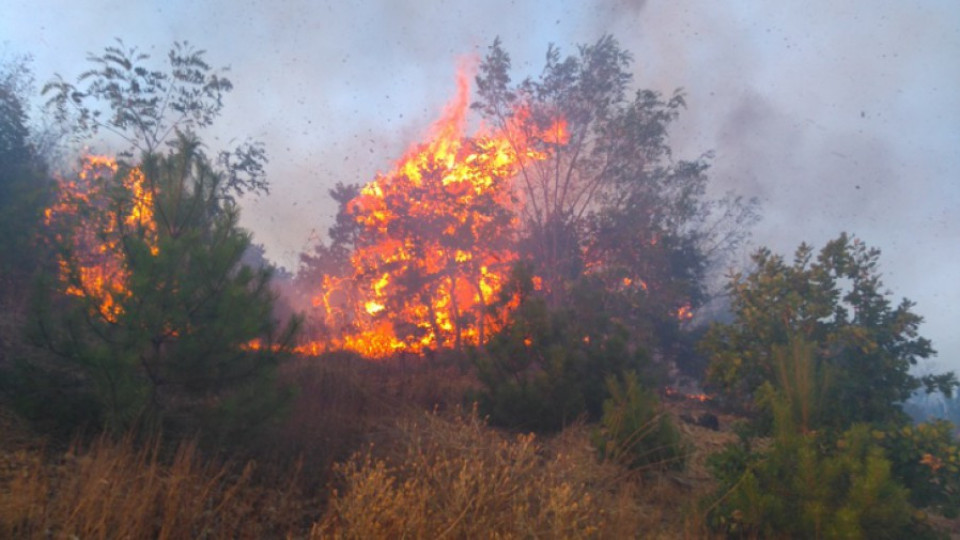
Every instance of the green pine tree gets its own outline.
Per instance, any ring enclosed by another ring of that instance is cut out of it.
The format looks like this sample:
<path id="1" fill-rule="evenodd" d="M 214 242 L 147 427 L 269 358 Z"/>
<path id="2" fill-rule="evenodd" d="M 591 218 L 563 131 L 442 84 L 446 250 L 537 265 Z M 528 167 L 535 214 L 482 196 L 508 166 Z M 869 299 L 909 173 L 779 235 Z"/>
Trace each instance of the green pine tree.
<path id="1" fill-rule="evenodd" d="M 50 226 L 60 255 L 61 273 L 57 289 L 70 295 L 52 295 L 39 311 L 36 337 L 63 359 L 52 371 L 73 374 L 79 388 L 94 399 L 101 423 L 111 430 L 125 430 L 135 425 L 187 429 L 217 427 L 212 432 L 223 434 L 242 432 L 268 418 L 281 404 L 282 393 L 273 380 L 276 367 L 290 348 L 300 322 L 295 319 L 282 327 L 274 318 L 269 269 L 255 269 L 241 264 L 241 258 L 252 242 L 249 234 L 238 227 L 238 210 L 224 193 L 223 175 L 213 171 L 195 138 L 181 134 L 175 147 L 167 154 L 145 153 L 138 168 L 122 167 L 115 173 L 95 177 L 82 197 L 74 197 L 72 212 L 55 212 Z M 85 266 L 92 261 L 115 266 L 111 277 L 122 282 L 120 289 L 99 290 L 84 279 Z M 94 223 L 93 239 L 98 253 L 90 254 L 89 224 Z M 130 179 L 142 173 L 140 184 Z"/>

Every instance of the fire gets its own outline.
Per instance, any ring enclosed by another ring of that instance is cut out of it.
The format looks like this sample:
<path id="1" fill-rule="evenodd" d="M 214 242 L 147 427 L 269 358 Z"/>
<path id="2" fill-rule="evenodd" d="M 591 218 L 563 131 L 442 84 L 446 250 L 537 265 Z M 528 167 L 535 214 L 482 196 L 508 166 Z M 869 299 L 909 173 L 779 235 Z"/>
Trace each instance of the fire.
<path id="1" fill-rule="evenodd" d="M 91 155 L 83 158 L 81 168 L 75 181 L 59 180 L 58 199 L 45 212 L 45 223 L 54 229 L 57 242 L 69 248 L 70 262 L 62 254 L 59 259 L 60 277 L 66 294 L 95 300 L 97 314 L 114 323 L 123 312 L 122 303 L 130 294 L 126 286 L 129 273 L 124 264 L 122 236 L 126 231 L 138 231 L 146 241 L 152 254 L 157 255 L 156 226 L 153 217 L 153 193 L 147 188 L 144 176 L 138 168 L 132 169 L 119 179 L 126 192 L 121 195 L 112 188 L 117 177 L 119 167 L 113 158 Z"/>
<path id="2" fill-rule="evenodd" d="M 685 393 L 670 387 L 664 387 L 664 395 L 670 399 L 696 401 L 703 403 L 713 400 L 715 396 L 703 393 Z"/>
<path id="3" fill-rule="evenodd" d="M 420 352 L 429 348 L 454 348 L 481 343 L 504 325 L 508 312 L 519 304 L 517 298 L 501 303 L 501 291 L 518 256 L 513 247 L 516 239 L 518 199 L 511 182 L 525 163 L 550 158 L 550 147 L 565 144 L 569 137 L 566 121 L 558 117 L 542 132 L 532 133 L 525 121 L 529 112 L 522 108 L 515 111 L 515 121 L 502 132 L 482 128 L 471 137 L 464 136 L 469 100 L 468 75 L 459 73 L 457 95 L 432 128 L 429 140 L 410 149 L 396 164 L 393 170 L 366 184 L 346 208 L 361 230 L 351 260 L 351 275 L 326 277 L 313 304 L 325 308 L 327 327 L 334 329 L 334 345 L 379 358 L 396 352 Z"/>

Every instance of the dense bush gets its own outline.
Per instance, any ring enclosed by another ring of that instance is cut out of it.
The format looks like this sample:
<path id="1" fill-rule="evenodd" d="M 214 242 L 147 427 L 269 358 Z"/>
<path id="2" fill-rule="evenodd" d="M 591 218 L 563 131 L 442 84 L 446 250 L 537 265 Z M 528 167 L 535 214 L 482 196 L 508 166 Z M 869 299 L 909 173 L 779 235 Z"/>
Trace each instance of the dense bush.
<path id="1" fill-rule="evenodd" d="M 515 287 L 520 293 L 521 303 L 504 329 L 492 338 L 482 349 L 474 351 L 474 360 L 483 389 L 476 396 L 482 413 L 489 416 L 493 424 L 517 429 L 544 432 L 556 431 L 581 417 L 597 421 L 603 413 L 603 403 L 607 396 L 606 379 L 611 376 L 620 377 L 628 370 L 639 370 L 646 367 L 645 356 L 642 351 L 631 350 L 626 330 L 600 308 L 601 288 L 585 277 L 574 292 L 572 304 L 563 308 L 550 309 L 545 300 L 534 291 L 527 269 L 519 268 L 515 274 Z"/>
<path id="2" fill-rule="evenodd" d="M 930 341 L 918 334 L 923 318 L 913 311 L 914 304 L 905 298 L 895 305 L 880 279 L 879 250 L 843 233 L 815 254 L 813 248 L 803 243 L 796 251 L 792 264 L 764 247 L 753 254 L 753 271 L 734 274 L 728 286 L 733 320 L 728 324 L 714 324 L 701 344 L 701 350 L 711 358 L 706 378 L 728 402 L 750 410 L 761 387 L 766 383 L 782 390 L 774 350 L 800 338 L 810 344 L 811 374 L 830 377 L 830 384 L 821 397 L 830 413 L 816 420 L 840 431 L 857 422 L 898 422 L 906 419 L 900 405 L 922 386 L 927 392 L 938 390 L 948 395 L 958 383 L 953 373 L 918 376 L 911 369 L 935 353 Z"/>
<path id="3" fill-rule="evenodd" d="M 753 449 L 746 431 L 742 433 L 740 442 L 711 457 L 708 464 L 721 484 L 710 515 L 711 525 L 729 534 L 751 537 L 852 538 L 896 538 L 929 534 L 931 530 L 911 503 L 910 492 L 901 481 L 903 477 L 888 458 L 877 431 L 867 424 L 857 424 L 842 432 L 823 427 L 827 404 L 823 401 L 830 389 L 831 373 L 818 363 L 812 343 L 800 337 L 790 337 L 787 345 L 771 347 L 775 386 L 768 381 L 761 386 L 762 404 L 771 413 L 773 437 L 761 452 Z M 757 430 L 755 422 L 748 429 Z"/>
<path id="4" fill-rule="evenodd" d="M 960 512 L 960 443 L 953 434 L 955 427 L 952 423 L 941 420 L 912 426 L 908 425 L 885 431 L 874 431 L 874 436 L 886 450 L 892 465 L 893 474 L 909 489 L 911 502 L 920 507 L 929 508 L 951 518 L 956 518 Z"/>
<path id="5" fill-rule="evenodd" d="M 908 490 L 896 481 L 891 472 L 891 464 L 873 438 L 867 425 L 854 427 L 832 444 L 817 435 L 779 432 L 768 451 L 761 453 L 751 452 L 742 446 L 733 446 L 710 458 L 710 464 L 721 485 L 709 518 L 714 529 L 739 537 L 792 538 L 918 538 L 930 534 L 929 528 L 908 500 Z"/>

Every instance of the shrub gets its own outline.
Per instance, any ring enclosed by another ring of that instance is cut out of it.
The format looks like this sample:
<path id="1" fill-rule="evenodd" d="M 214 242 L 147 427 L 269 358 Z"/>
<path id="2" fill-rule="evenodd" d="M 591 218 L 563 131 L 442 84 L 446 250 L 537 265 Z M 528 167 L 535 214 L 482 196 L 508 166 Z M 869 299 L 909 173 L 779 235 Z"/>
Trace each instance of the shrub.
<path id="1" fill-rule="evenodd" d="M 922 536 L 931 532 L 908 501 L 908 491 L 892 477 L 890 461 L 884 457 L 882 448 L 875 443 L 867 426 L 859 425 L 846 432 L 831 448 L 814 435 L 778 436 L 768 453 L 747 455 L 733 448 L 711 459 L 711 466 L 722 483 L 721 494 L 710 516 L 712 525 L 723 532 L 751 537 L 844 538 L 901 538 Z"/>
<path id="2" fill-rule="evenodd" d="M 655 393 L 641 385 L 635 372 L 628 372 L 622 381 L 611 375 L 606 381 L 610 397 L 604 403 L 604 413 L 599 426 L 595 431 L 593 439 L 601 458 L 619 462 L 630 468 L 683 468 L 687 450 L 677 429 L 669 417 L 662 409 Z"/>
<path id="3" fill-rule="evenodd" d="M 536 294 L 530 282 L 529 270 L 520 267 L 513 278 L 521 301 L 510 322 L 482 348 L 473 352 L 473 357 L 483 389 L 475 395 L 482 413 L 489 416 L 491 423 L 509 428 L 544 433 L 555 432 L 583 416 L 591 420 L 598 420 L 603 412 L 603 403 L 607 396 L 606 377 L 645 367 L 645 356 L 642 351 L 632 350 L 625 328 L 612 319 L 600 306 L 599 296 L 603 294 L 597 284 L 582 282 L 570 306 L 551 309 L 543 298 Z"/>
<path id="4" fill-rule="evenodd" d="M 910 501 L 919 507 L 930 508 L 950 518 L 956 518 L 960 512 L 960 443 L 953 435 L 954 424 L 941 420 L 887 431 L 874 431 L 873 435 L 886 450 L 892 465 L 892 472 L 910 491 Z"/>
<path id="5" fill-rule="evenodd" d="M 427 417 L 425 424 L 400 426 L 408 437 L 395 457 L 375 457 L 372 452 L 362 452 L 337 467 L 342 486 L 333 493 L 325 518 L 314 527 L 314 536 L 336 538 L 417 538 L 542 537 L 561 538 L 594 536 L 604 527 L 606 518 L 601 501 L 594 497 L 586 484 L 569 482 L 566 478 L 569 466 L 564 455 L 547 460 L 541 457 L 542 448 L 533 434 L 504 438 L 486 428 L 476 415 L 461 414 L 448 421 L 433 415 Z"/>
<path id="6" fill-rule="evenodd" d="M 930 528 L 909 501 L 909 492 L 891 473 L 891 464 L 866 424 L 857 424 L 837 437 L 827 430 L 813 431 L 806 429 L 803 415 L 797 415 L 797 393 L 779 393 L 770 398 L 774 416 L 774 436 L 766 451 L 758 452 L 752 450 L 745 436 L 740 443 L 710 457 L 709 466 L 721 484 L 708 518 L 715 530 L 748 537 L 847 538 L 891 538 L 920 537 L 931 534 Z"/>

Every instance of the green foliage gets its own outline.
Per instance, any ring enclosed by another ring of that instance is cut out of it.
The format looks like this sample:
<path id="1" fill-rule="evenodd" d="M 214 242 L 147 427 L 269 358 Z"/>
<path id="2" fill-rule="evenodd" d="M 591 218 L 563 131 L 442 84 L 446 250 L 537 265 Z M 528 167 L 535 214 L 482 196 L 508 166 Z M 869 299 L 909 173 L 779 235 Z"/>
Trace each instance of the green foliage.
<path id="1" fill-rule="evenodd" d="M 607 388 L 610 396 L 603 404 L 604 412 L 599 426 L 594 432 L 593 441 L 602 459 L 609 459 L 623 464 L 630 468 L 664 468 L 679 469 L 684 466 L 687 450 L 676 427 L 662 408 L 655 392 L 643 386 L 635 372 L 630 371 L 625 374 L 622 381 L 613 375 L 607 377 Z"/>
<path id="2" fill-rule="evenodd" d="M 766 452 L 754 452 L 744 445 L 734 445 L 709 458 L 708 463 L 720 483 L 709 517 L 712 527 L 731 536 L 754 538 L 880 538 L 933 537 L 923 515 L 915 510 L 908 501 L 908 490 L 896 482 L 891 472 L 891 465 L 865 425 L 856 425 L 833 442 L 813 434 L 798 433 L 779 426 L 772 444 Z"/>
<path id="3" fill-rule="evenodd" d="M 205 53 L 186 42 L 175 42 L 167 55 L 168 67 L 159 69 L 148 63 L 150 56 L 135 47 L 127 48 L 118 38 L 116 45 L 106 47 L 102 53 L 88 55 L 88 60 L 93 66 L 79 76 L 76 85 L 58 76 L 43 87 L 42 94 L 48 95 L 47 108 L 53 111 L 55 119 L 71 133 L 76 141 L 83 141 L 103 131 L 119 136 L 130 148 L 122 154 L 129 158 L 140 152 L 151 154 L 161 151 L 165 143 L 175 142 L 180 133 L 197 131 L 213 124 L 224 106 L 224 98 L 233 88 L 232 82 L 223 75 L 224 69 L 214 71 L 204 58 Z M 264 168 L 267 158 L 263 143 L 248 140 L 233 149 L 219 151 L 214 159 L 224 176 L 224 196 L 240 195 L 246 192 L 267 192 L 268 188 Z"/>
<path id="4" fill-rule="evenodd" d="M 757 426 L 763 431 L 764 420 L 770 419 L 779 402 L 783 403 L 791 424 L 804 433 L 812 432 L 824 423 L 834 411 L 829 410 L 827 400 L 831 386 L 830 367 L 818 361 L 813 344 L 800 337 L 791 337 L 786 345 L 776 345 L 772 347 L 772 363 L 776 374 L 773 382 L 765 381 L 756 392 L 756 404 L 761 410 L 772 414 L 760 418 Z"/>
<path id="5" fill-rule="evenodd" d="M 484 388 L 477 396 L 482 413 L 489 416 L 492 423 L 511 428 L 541 432 L 557 431 L 582 416 L 595 420 L 600 418 L 607 393 L 606 378 L 645 367 L 644 354 L 630 349 L 625 329 L 610 318 L 601 308 L 601 291 L 596 283 L 583 279 L 574 294 L 572 304 L 564 309 L 550 309 L 544 299 L 533 290 L 529 266 L 520 265 L 515 269 L 512 286 L 506 288 L 505 294 L 519 293 L 521 302 L 508 324 L 481 349 L 473 352 L 475 365 Z"/>
<path id="6" fill-rule="evenodd" d="M 907 424 L 898 429 L 872 432 L 874 436 L 886 450 L 891 461 L 893 474 L 909 489 L 911 502 L 918 507 L 930 508 L 950 518 L 956 518 L 960 512 L 960 444 L 955 435 L 955 426 L 949 422 L 941 420 L 912 426 Z"/>
<path id="7" fill-rule="evenodd" d="M 29 127 L 28 98 L 32 77 L 29 67 L 29 57 L 17 57 L 0 62 L 0 398 L 9 398 L 23 388 L 39 384 L 34 378 L 21 376 L 13 371 L 14 360 L 28 356 L 37 357 L 36 351 L 23 339 L 23 327 L 29 307 L 31 283 L 39 270 L 53 260 L 53 254 L 37 241 L 43 222 L 43 211 L 50 199 L 52 184 L 46 172 L 44 156 L 40 156 L 32 140 Z M 63 405 L 49 398 L 36 406 Z M 63 406 L 60 412 L 69 415 L 77 409 Z M 57 392 L 51 392 L 48 396 L 56 396 Z"/>
<path id="8" fill-rule="evenodd" d="M 924 514 L 911 505 L 910 492 L 900 481 L 903 477 L 886 455 L 877 432 L 867 424 L 857 423 L 838 436 L 834 430 L 811 430 L 826 411 L 818 398 L 825 386 L 823 373 L 816 372 L 812 345 L 801 338 L 790 338 L 789 346 L 774 348 L 779 389 L 765 381 L 766 400 L 773 417 L 773 438 L 758 451 L 751 447 L 751 440 L 746 432 L 741 432 L 741 441 L 708 458 L 708 464 L 720 485 L 709 511 L 710 526 L 731 536 L 787 538 L 893 538 L 933 536 Z"/>
<path id="9" fill-rule="evenodd" d="M 912 312 L 913 303 L 905 299 L 894 307 L 883 288 L 878 267 L 880 252 L 844 234 L 827 244 L 813 261 L 813 249 L 803 243 L 798 250 L 791 265 L 764 248 L 752 255 L 755 268 L 751 273 L 733 275 L 728 286 L 734 318 L 733 323 L 713 325 L 701 345 L 701 350 L 711 358 L 706 379 L 730 402 L 749 409 L 765 382 L 779 390 L 785 390 L 778 374 L 774 351 L 798 338 L 806 342 L 814 357 L 809 369 L 829 379 L 829 386 L 818 399 L 831 411 L 819 421 L 841 429 L 857 422 L 887 422 L 903 419 L 900 404 L 921 386 L 948 392 L 958 384 L 952 373 L 920 378 L 910 373 L 911 367 L 935 353 L 930 342 L 917 333 L 923 318 Z"/>
<path id="10" fill-rule="evenodd" d="M 30 87 L 32 78 L 28 64 L 30 58 L 18 58 L 0 65 L 0 255 L 0 286 L 5 290 L 1 296 L 12 295 L 27 289 L 28 278 L 42 261 L 42 250 L 37 249 L 36 237 L 51 190 L 51 183 L 47 177 L 42 157 L 38 155 L 32 143 L 28 126 L 28 98 L 26 94 Z M 8 310 L 14 307 L 1 300 Z"/>
<path id="11" fill-rule="evenodd" d="M 252 269 L 239 262 L 250 243 L 250 235 L 239 228 L 237 207 L 222 197 L 225 186 L 199 151 L 199 142 L 183 135 L 167 155 L 145 154 L 140 168 L 148 198 L 129 182 L 132 173 L 124 170 L 95 179 L 83 197 L 76 198 L 75 212 L 55 211 L 51 231 L 61 259 L 60 292 L 73 290 L 70 296 L 52 296 L 40 302 L 35 338 L 63 358 L 56 371 L 75 374 L 80 387 L 96 400 L 102 425 L 121 431 L 135 425 L 160 426 L 194 429 L 203 424 L 211 433 L 250 428 L 280 404 L 272 373 L 291 345 L 299 323 L 295 319 L 283 329 L 273 317 L 273 294 L 269 287 L 270 269 Z M 121 269 L 111 277 L 121 282 L 122 291 L 112 293 L 116 309 L 105 309 L 104 294 L 82 279 L 90 258 L 90 245 L 81 241 L 85 225 L 96 224 L 98 262 L 111 261 Z M 153 215 L 136 224 L 128 222 L 134 208 Z M 231 409 L 238 414 L 228 422 L 223 418 Z M 217 425 L 198 423 L 205 418 L 216 419 Z"/>

